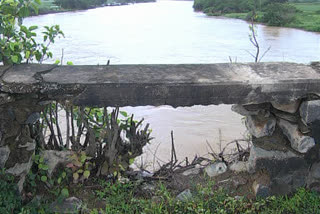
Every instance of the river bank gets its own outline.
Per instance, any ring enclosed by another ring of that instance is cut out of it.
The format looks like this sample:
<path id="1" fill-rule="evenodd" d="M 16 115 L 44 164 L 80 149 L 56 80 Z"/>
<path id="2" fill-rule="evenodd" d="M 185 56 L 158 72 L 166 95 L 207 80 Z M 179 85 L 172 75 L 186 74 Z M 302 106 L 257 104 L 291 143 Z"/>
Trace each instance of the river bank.
<path id="1" fill-rule="evenodd" d="M 300 29 L 313 32 L 320 32 L 320 2 L 313 2 L 311 3 L 294 3 L 278 4 L 273 6 L 263 6 L 258 9 L 256 13 L 255 22 L 265 24 L 269 26 L 275 26 L 293 28 Z M 195 0 L 194 7 L 196 10 L 201 11 L 210 16 L 220 16 L 230 18 L 234 18 L 249 21 L 251 21 L 252 13 L 248 8 L 243 9 L 238 7 L 230 9 L 226 9 L 229 3 L 224 6 L 219 5 L 219 10 L 212 6 L 213 3 L 205 3 L 201 0 Z M 285 5 L 282 9 L 278 9 L 277 6 L 282 6 L 280 5 Z M 268 9 L 272 12 L 272 16 L 268 15 Z M 282 22 L 276 22 L 282 19 L 287 19 Z"/>
<path id="2" fill-rule="evenodd" d="M 43 0 L 40 5 L 38 9 L 38 13 L 33 13 L 33 16 L 40 15 L 52 14 L 57 13 L 61 13 L 66 12 L 83 10 L 92 9 L 103 7 L 121 6 L 130 4 L 143 3 L 154 2 L 157 0 L 108 0 L 103 3 L 99 5 L 85 5 L 80 7 L 68 8 L 63 8 L 63 7 L 56 4 L 56 1 L 52 0 Z"/>

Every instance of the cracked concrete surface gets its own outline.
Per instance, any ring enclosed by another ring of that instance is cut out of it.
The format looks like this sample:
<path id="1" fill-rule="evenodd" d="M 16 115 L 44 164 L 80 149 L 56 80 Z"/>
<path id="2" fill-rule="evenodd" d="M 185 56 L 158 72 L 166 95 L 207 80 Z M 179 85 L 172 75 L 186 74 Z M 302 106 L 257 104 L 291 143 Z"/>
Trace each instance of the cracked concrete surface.
<path id="1" fill-rule="evenodd" d="M 159 105 L 184 106 L 218 104 L 253 104 L 272 101 L 282 103 L 296 100 L 309 94 L 320 95 L 320 74 L 317 67 L 302 64 L 288 63 L 255 63 L 243 64 L 237 63 L 235 64 L 191 64 L 169 65 L 120 65 L 98 66 L 91 65 L 71 66 L 42 65 L 34 64 L 12 66 L 8 69 L 0 66 L 0 71 L 3 75 L 0 80 L 1 85 L 0 93 L 15 94 L 33 94 L 50 99 L 63 99 L 73 97 L 73 103 L 77 105 L 96 106 L 128 106 Z"/>

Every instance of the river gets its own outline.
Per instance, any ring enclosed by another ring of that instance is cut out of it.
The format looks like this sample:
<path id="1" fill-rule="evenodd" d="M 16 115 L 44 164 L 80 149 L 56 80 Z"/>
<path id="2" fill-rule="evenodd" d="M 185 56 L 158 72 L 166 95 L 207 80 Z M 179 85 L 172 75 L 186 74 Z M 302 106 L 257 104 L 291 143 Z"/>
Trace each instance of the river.
<path id="1" fill-rule="evenodd" d="M 26 18 L 23 23 L 28 26 L 33 25 L 41 26 L 58 24 L 65 33 L 65 38 L 58 39 L 55 44 L 51 46 L 55 57 L 50 63 L 61 58 L 62 50 L 64 62 L 71 61 L 75 64 L 106 64 L 109 59 L 111 64 L 150 64 L 209 63 L 229 62 L 229 58 L 237 62 L 252 62 L 253 58 L 248 52 L 254 53 L 255 49 L 249 41 L 249 30 L 248 23 L 241 20 L 218 17 L 208 17 L 204 14 L 192 10 L 193 1 L 160 1 L 153 3 L 146 3 L 115 7 L 106 7 L 88 10 L 44 15 Z M 169 106 L 151 107 L 126 107 L 122 109 L 134 114 L 138 118 L 145 118 L 145 121 L 151 124 L 152 134 L 155 138 L 145 151 L 144 162 L 150 162 L 157 147 L 157 157 L 162 160 L 167 160 L 170 156 L 170 131 L 173 130 L 178 158 L 183 159 L 186 155 L 190 158 L 196 154 L 201 155 L 208 153 L 207 141 L 215 150 L 219 150 L 218 141 L 225 143 L 237 138 L 242 138 L 245 133 L 245 128 L 240 116 L 232 112 L 229 105 L 211 106 L 197 106 L 173 109 Z M 261 61 L 285 61 L 305 63 L 319 60 L 320 46 L 320 34 L 294 29 L 257 25 L 258 40 L 262 50 L 272 47 Z"/>

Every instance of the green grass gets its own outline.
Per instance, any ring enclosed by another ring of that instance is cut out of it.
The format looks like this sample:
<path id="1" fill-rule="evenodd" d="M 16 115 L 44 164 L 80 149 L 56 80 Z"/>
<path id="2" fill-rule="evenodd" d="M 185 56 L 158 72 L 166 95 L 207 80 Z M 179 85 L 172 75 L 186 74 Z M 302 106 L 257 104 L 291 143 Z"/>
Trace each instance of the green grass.
<path id="1" fill-rule="evenodd" d="M 304 29 L 304 30 L 320 32 L 320 3 L 316 2 L 314 3 L 292 3 L 292 5 L 296 7 L 299 11 L 296 15 L 296 20 L 288 25 L 287 27 L 291 27 Z"/>
<path id="2" fill-rule="evenodd" d="M 229 13 L 224 16 L 230 18 L 242 19 L 246 19 L 247 18 L 247 14 L 249 13 Z"/>
<path id="3" fill-rule="evenodd" d="M 293 195 L 289 197 L 277 197 L 273 196 L 265 199 L 261 198 L 254 200 L 249 200 L 243 197 L 236 198 L 228 196 L 224 190 L 213 190 L 214 181 L 210 181 L 204 186 L 198 184 L 194 185 L 191 189 L 193 195 L 192 199 L 186 202 L 177 201 L 174 193 L 166 188 L 165 184 L 159 183 L 153 193 L 153 198 L 142 196 L 138 194 L 141 187 L 134 183 L 124 183 L 117 182 L 113 184 L 104 180 L 95 182 L 101 184 L 99 190 L 93 190 L 88 194 L 93 198 L 92 203 L 100 204 L 100 208 L 92 207 L 92 204 L 84 204 L 84 208 L 88 208 L 85 213 L 95 214 L 102 213 L 106 214 L 113 213 L 124 213 L 128 214 L 143 213 L 151 213 L 155 214 L 170 213 L 192 214 L 221 213 L 272 213 L 276 214 L 287 213 L 320 213 L 320 194 L 308 191 L 304 189 L 300 189 Z M 29 204 L 23 205 L 17 194 L 15 187 L 12 186 L 12 180 L 5 181 L 3 178 L 0 182 L 0 199 L 4 200 L 4 204 L 0 202 L 0 209 L 1 213 L 19 213 L 23 214 L 36 213 L 51 213 L 48 209 L 48 205 L 51 201 L 43 201 L 39 204 Z M 86 190 L 86 186 L 80 186 L 81 190 Z M 82 198 L 80 198 L 86 203 L 91 203 Z"/>
<path id="4" fill-rule="evenodd" d="M 295 20 L 289 24 L 287 24 L 283 27 L 297 28 L 305 30 L 310 31 L 320 32 L 320 2 L 314 2 L 312 3 L 289 3 L 293 6 L 297 8 L 297 11 L 295 16 Z M 234 13 L 218 14 L 207 12 L 207 15 L 212 16 L 224 16 L 229 18 L 233 18 L 246 20 L 249 16 L 248 13 Z M 257 12 L 258 16 L 257 21 L 262 21 L 263 12 L 259 11 Z M 204 8 L 204 12 L 206 12 L 206 8 L 205 10 Z"/>
<path id="5" fill-rule="evenodd" d="M 319 11 L 320 11 L 320 2 L 317 2 L 313 3 L 292 3 L 290 4 L 296 7 L 296 8 L 304 13 L 315 13 Z"/>
<path id="6" fill-rule="evenodd" d="M 95 209 L 91 210 L 91 214 L 105 213 L 126 213 L 130 214 L 139 213 L 152 213 L 156 214 L 167 213 L 184 213 L 188 214 L 213 213 L 273 213 L 277 214 L 286 213 L 320 213 L 319 205 L 320 203 L 320 198 L 318 194 L 313 192 L 309 192 L 304 189 L 301 189 L 291 197 L 270 197 L 265 199 L 249 200 L 243 197 L 236 199 L 234 197 L 230 197 L 222 190 L 212 191 L 210 185 L 205 187 L 201 186 L 197 186 L 193 191 L 193 199 L 187 202 L 176 201 L 174 193 L 173 195 L 165 186 L 160 184 L 158 188 L 155 192 L 156 197 L 158 198 L 157 203 L 149 199 L 138 198 L 134 197 L 133 190 L 133 186 L 122 185 L 116 184 L 115 188 L 107 184 L 106 188 L 97 192 L 100 198 L 106 200 L 106 209 Z"/>

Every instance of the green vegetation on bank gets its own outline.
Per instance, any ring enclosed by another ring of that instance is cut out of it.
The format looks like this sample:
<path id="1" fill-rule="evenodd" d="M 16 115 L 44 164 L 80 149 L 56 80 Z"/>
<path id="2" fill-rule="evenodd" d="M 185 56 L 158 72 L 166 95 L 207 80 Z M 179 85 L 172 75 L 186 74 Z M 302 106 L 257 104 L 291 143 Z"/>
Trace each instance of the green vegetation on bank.
<path id="1" fill-rule="evenodd" d="M 225 16 L 225 17 L 242 19 L 250 21 L 254 18 L 254 21 L 264 23 L 273 26 L 281 26 L 286 27 L 299 28 L 310 31 L 320 31 L 320 2 L 289 2 L 285 0 L 211 0 L 194 0 L 194 9 L 198 11 L 202 11 L 208 15 L 213 16 Z"/>
<path id="2" fill-rule="evenodd" d="M 320 213 L 319 205 L 320 203 L 320 198 L 319 194 L 302 189 L 298 190 L 295 194 L 289 197 L 277 197 L 273 196 L 265 199 L 261 198 L 254 200 L 250 200 L 243 197 L 231 197 L 226 194 L 224 190 L 213 190 L 209 181 L 207 186 L 196 185 L 191 189 L 193 198 L 183 201 L 177 200 L 174 193 L 168 189 L 160 181 L 153 192 L 154 196 L 152 198 L 141 195 L 145 191 L 141 191 L 138 184 L 130 182 L 128 183 L 112 182 L 104 180 L 96 180 L 95 183 L 97 187 L 93 190 L 88 186 L 81 184 L 76 185 L 70 192 L 70 194 L 80 198 L 84 202 L 81 208 L 86 213 L 94 214 L 103 213 L 124 213 L 128 214 L 141 213 L 152 213 L 156 214 L 169 213 L 192 213 L 196 214 L 205 213 L 272 213 L 276 214 L 287 213 Z M 2 214 L 17 213 L 21 214 L 38 213 L 53 213 L 52 209 L 49 205 L 57 198 L 44 197 L 45 195 L 40 198 L 31 200 L 30 202 L 24 204 L 18 193 L 11 177 L 7 176 L 5 178 L 2 173 L 0 181 L 0 211 Z M 63 197 L 68 197 L 68 193 Z"/>
<path id="3" fill-rule="evenodd" d="M 73 10 L 78 10 L 87 9 L 105 6 L 116 6 L 129 4 L 138 3 L 150 2 L 154 2 L 156 0 L 42 0 L 42 4 L 39 7 L 39 14 L 43 14 L 61 12 Z"/>

